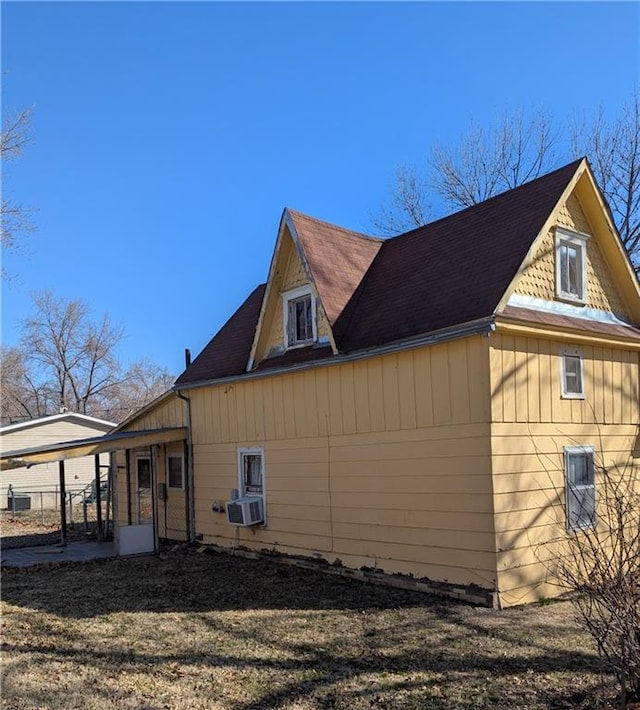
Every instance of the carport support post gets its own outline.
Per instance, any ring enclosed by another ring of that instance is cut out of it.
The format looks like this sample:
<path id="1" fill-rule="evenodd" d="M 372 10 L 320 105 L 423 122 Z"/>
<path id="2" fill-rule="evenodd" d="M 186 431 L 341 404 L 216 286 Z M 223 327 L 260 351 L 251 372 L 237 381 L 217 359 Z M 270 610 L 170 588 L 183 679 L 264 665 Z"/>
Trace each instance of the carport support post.
<path id="1" fill-rule="evenodd" d="M 66 496 L 65 483 L 65 467 L 64 460 L 60 460 L 59 465 L 60 504 L 61 536 L 61 544 L 66 546 L 67 540 L 67 532 L 66 509 L 65 500 Z"/>
<path id="2" fill-rule="evenodd" d="M 102 541 L 103 536 L 102 533 L 102 516 L 101 493 L 100 489 L 101 485 L 100 476 L 100 454 L 95 454 L 95 474 L 96 496 L 96 509 L 97 529 L 98 541 Z"/>

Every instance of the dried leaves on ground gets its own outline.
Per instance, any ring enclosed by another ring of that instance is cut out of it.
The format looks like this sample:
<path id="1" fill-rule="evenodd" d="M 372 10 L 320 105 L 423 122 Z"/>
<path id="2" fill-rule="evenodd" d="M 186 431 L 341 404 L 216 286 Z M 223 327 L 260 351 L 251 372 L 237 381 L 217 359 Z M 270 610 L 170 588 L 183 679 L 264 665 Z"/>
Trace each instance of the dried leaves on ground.
<path id="1" fill-rule="evenodd" d="M 261 708 L 314 709 L 414 708 L 424 710 L 487 708 L 511 710 L 598 708 L 598 663 L 586 636 L 576 628 L 567 602 L 494 611 L 436 599 L 421 594 L 375 586 L 266 561 L 254 561 L 186 549 L 161 558 L 149 557 L 3 571 L 2 602 L 3 626 L 2 709 L 34 708 L 100 710 L 109 708 L 257 710 Z"/>

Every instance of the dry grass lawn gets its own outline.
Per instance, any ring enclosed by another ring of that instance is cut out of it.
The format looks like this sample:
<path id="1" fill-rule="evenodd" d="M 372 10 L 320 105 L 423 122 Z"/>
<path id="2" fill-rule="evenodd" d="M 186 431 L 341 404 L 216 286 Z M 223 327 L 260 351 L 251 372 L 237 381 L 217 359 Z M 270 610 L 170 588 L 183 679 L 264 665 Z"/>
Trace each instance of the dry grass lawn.
<path id="1" fill-rule="evenodd" d="M 429 710 L 486 708 L 528 710 L 597 707 L 598 664 L 587 638 L 575 628 L 567 602 L 513 609 L 500 612 L 437 600 L 423 595 L 363 584 L 267 561 L 255 561 L 189 550 L 172 553 L 165 559 L 151 557 L 2 571 L 2 709 L 31 708 L 101 710 L 109 708 L 257 710 L 261 708 L 314 709 L 411 708 Z"/>

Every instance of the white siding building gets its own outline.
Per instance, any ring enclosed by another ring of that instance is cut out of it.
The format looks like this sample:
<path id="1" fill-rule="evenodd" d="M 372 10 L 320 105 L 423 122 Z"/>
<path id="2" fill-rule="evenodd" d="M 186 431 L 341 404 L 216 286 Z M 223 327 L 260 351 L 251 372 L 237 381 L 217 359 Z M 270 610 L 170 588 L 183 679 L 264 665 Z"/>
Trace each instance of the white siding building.
<path id="1" fill-rule="evenodd" d="M 66 412 L 60 414 L 34 419 L 0 428 L 0 451 L 4 453 L 16 450 L 90 438 L 100 436 L 113 428 L 116 424 L 77 413 Z M 31 495 L 31 507 L 54 507 L 58 504 L 59 480 L 59 467 L 57 462 L 7 470 L 0 473 L 0 508 L 8 507 L 7 496 L 10 485 L 15 493 Z M 78 493 L 91 484 L 95 477 L 95 461 L 93 456 L 69 460 L 66 464 L 66 492 Z M 101 454 L 101 465 L 109 466 L 109 454 Z"/>

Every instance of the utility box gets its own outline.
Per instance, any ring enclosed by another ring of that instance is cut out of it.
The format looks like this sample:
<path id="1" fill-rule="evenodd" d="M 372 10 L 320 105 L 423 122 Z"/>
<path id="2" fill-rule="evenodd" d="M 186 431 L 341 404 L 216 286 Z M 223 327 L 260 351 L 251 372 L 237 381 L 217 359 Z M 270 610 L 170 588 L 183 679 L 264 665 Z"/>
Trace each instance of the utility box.
<path id="1" fill-rule="evenodd" d="M 22 511 L 31 509 L 31 497 L 26 494 L 21 494 L 9 493 L 7 500 L 7 506 L 9 510 L 14 511 Z"/>

